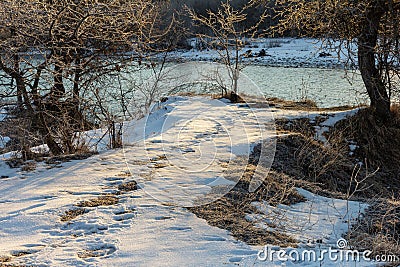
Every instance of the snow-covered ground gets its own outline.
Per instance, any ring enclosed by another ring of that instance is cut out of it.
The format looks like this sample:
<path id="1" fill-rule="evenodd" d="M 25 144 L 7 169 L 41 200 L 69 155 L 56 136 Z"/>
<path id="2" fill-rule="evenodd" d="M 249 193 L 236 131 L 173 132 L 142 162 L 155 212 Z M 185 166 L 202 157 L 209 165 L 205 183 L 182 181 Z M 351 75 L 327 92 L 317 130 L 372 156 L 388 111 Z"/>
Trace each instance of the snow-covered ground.
<path id="1" fill-rule="evenodd" d="M 332 45 L 323 44 L 320 40 L 307 38 L 259 38 L 255 39 L 247 39 L 244 46 L 240 52 L 242 62 L 248 64 L 256 64 L 268 66 L 299 67 L 325 67 L 329 68 L 336 67 L 343 67 L 347 60 L 346 51 L 342 50 L 342 54 L 338 54 L 339 49 L 335 49 L 340 43 L 332 43 Z M 189 60 L 202 61 L 218 61 L 220 53 L 224 53 L 224 51 L 219 51 L 215 49 L 203 49 L 199 50 L 198 39 L 195 38 L 190 40 L 191 50 L 183 50 L 171 52 L 172 53 L 168 56 L 174 60 L 180 60 L 185 61 Z M 354 46 L 351 54 L 355 54 L 357 48 Z M 250 53 L 252 57 L 243 56 Z M 265 50 L 265 55 L 262 54 Z"/>
<path id="2" fill-rule="evenodd" d="M 259 125 L 271 125 L 271 117 L 296 118 L 304 115 L 314 119 L 318 112 L 285 111 L 274 108 L 250 109 L 248 105 L 231 104 L 202 97 L 170 97 L 167 102 L 155 105 L 147 118 L 125 124 L 124 149 L 105 151 L 84 160 L 61 163 L 50 166 L 40 166 L 30 173 L 11 168 L 2 161 L 0 168 L 0 224 L 0 256 L 14 255 L 12 262 L 35 266 L 278 266 L 285 262 L 277 259 L 272 262 L 258 260 L 258 256 L 263 247 L 251 246 L 236 240 L 227 231 L 211 226 L 188 211 L 182 205 L 196 205 L 198 199 L 204 196 L 215 196 L 213 191 L 227 185 L 232 187 L 232 181 L 222 175 L 226 164 L 235 164 L 235 157 L 248 155 L 256 142 L 275 135 L 274 128 Z M 282 223 L 289 222 L 286 228 L 277 230 L 286 232 L 299 240 L 300 247 L 303 251 L 309 240 L 321 239 L 322 247 L 335 246 L 335 241 L 345 233 L 349 221 L 367 206 L 361 203 L 320 197 L 299 189 L 308 201 L 291 206 L 270 207 L 267 203 L 254 203 L 261 213 L 248 215 L 249 220 L 257 220 L 259 227 L 266 227 L 272 213 L 282 215 Z M 139 183 L 139 189 L 115 195 L 119 200 L 117 204 L 95 207 L 87 207 L 84 214 L 66 222 L 60 221 L 60 216 L 80 202 L 106 194 L 116 194 L 118 186 L 134 180 Z M 325 260 L 322 266 L 375 266 L 369 262 L 354 263 Z M 293 266 L 320 266 L 320 262 L 295 262 Z M 343 118 L 343 113 L 332 112 L 332 117 Z"/>

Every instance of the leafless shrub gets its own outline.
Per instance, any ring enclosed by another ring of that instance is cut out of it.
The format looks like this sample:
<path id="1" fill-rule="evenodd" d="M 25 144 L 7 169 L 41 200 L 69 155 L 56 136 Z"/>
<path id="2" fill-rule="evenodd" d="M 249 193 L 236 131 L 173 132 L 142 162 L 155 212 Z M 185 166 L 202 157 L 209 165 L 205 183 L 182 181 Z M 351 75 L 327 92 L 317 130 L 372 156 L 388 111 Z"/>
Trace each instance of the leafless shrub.
<path id="1" fill-rule="evenodd" d="M 99 110 L 104 112 L 96 119 L 106 120 L 112 136 L 112 146 L 119 146 L 120 142 L 114 114 L 99 101 L 103 91 L 109 92 L 116 89 L 99 86 L 103 78 L 108 75 L 117 76 L 128 70 L 132 64 L 139 64 L 146 57 L 166 48 L 163 41 L 172 30 L 171 24 L 166 25 L 164 29 L 156 27 L 161 20 L 161 9 L 157 2 L 145 0 L 135 1 L 101 1 L 95 0 L 80 2 L 70 0 L 57 2 L 29 1 L 25 2 L 10 0 L 0 2 L 0 17 L 4 23 L 0 27 L 0 83 L 2 87 L 1 95 L 3 99 L 14 100 L 19 110 L 19 117 L 27 118 L 27 124 L 21 128 L 33 137 L 26 140 L 23 134 L 19 135 L 21 150 L 33 140 L 47 144 L 52 154 L 76 153 L 76 133 L 99 126 L 99 121 L 89 115 L 96 114 Z"/>
<path id="2" fill-rule="evenodd" d="M 243 27 L 242 23 L 248 19 L 248 10 L 257 5 L 256 1 L 249 1 L 240 8 L 234 8 L 231 0 L 223 1 L 216 11 L 208 10 L 206 15 L 197 14 L 193 9 L 187 8 L 190 16 L 197 25 L 206 26 L 209 30 L 211 34 L 200 33 L 196 35 L 203 42 L 217 51 L 223 64 L 226 66 L 232 84 L 223 86 L 225 87 L 224 96 L 228 96 L 228 89 L 233 92 L 235 96 L 238 94 L 238 82 L 240 70 L 242 69 L 241 63 L 242 59 L 240 52 L 244 45 L 243 37 L 254 37 L 259 31 L 259 27 L 266 17 L 266 12 L 260 15 L 259 18 L 255 24 L 249 27 Z M 232 99 L 236 102 L 234 98 Z"/>

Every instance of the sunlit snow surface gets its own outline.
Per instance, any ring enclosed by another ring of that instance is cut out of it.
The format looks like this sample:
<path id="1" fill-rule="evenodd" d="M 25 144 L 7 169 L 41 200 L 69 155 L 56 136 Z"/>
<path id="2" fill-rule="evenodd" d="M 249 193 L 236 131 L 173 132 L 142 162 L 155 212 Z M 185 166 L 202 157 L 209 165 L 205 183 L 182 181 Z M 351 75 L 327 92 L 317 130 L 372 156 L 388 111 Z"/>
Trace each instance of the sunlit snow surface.
<path id="1" fill-rule="evenodd" d="M 209 188 L 230 182 L 223 177 L 216 180 L 216 174 L 221 175 L 220 161 L 227 161 L 248 153 L 253 142 L 261 140 L 255 128 L 250 127 L 246 134 L 248 140 L 243 147 L 239 139 L 237 146 L 232 146 L 227 135 L 228 131 L 235 131 L 237 124 L 251 126 L 254 118 L 247 116 L 248 108 L 205 98 L 171 97 L 167 102 L 154 107 L 150 119 L 127 123 L 124 149 L 106 151 L 85 160 L 57 164 L 49 169 L 44 165 L 29 173 L 9 168 L 4 162 L 0 166 L 0 174 L 5 176 L 0 181 L 0 255 L 18 254 L 19 252 L 30 253 L 23 256 L 13 258 L 13 262 L 36 266 L 274 266 L 281 266 L 282 261 L 262 262 L 257 259 L 257 253 L 264 247 L 253 247 L 235 239 L 226 231 L 209 225 L 179 205 L 172 205 L 165 193 L 170 185 L 174 186 L 179 183 L 194 185 L 198 184 Z M 309 201 L 291 206 L 270 207 L 265 203 L 253 203 L 262 214 L 248 214 L 248 220 L 255 220 L 258 227 L 266 227 L 271 214 L 279 214 L 282 218 L 281 224 L 286 227 L 276 229 L 286 232 L 299 240 L 301 249 L 312 239 L 321 238 L 324 246 L 335 245 L 335 240 L 347 230 L 346 221 L 366 208 L 364 204 L 320 197 L 303 190 L 299 190 Z M 60 215 L 80 201 L 115 191 L 118 184 L 135 180 L 144 188 L 119 195 L 119 203 L 114 205 L 86 208 L 88 212 L 69 222 L 60 222 Z M 314 117 L 318 114 L 274 109 L 275 116 L 292 118 L 300 116 Z M 209 164 L 210 171 L 202 171 L 203 165 L 194 163 L 203 155 Z M 320 266 L 319 262 L 292 263 L 288 261 L 286 266 Z M 180 191 L 175 188 L 173 192 L 179 200 L 187 198 L 187 191 Z M 186 120 L 190 111 L 197 108 L 202 116 Z M 210 110 L 210 106 L 217 108 L 217 117 L 199 111 Z M 364 262 L 356 265 L 344 262 L 341 266 L 375 266 Z M 263 108 L 257 111 L 257 120 L 263 122 Z M 230 114 L 234 111 L 242 115 L 240 120 L 234 120 Z M 339 262 L 324 262 L 321 266 L 340 266 Z M 208 157 L 211 150 L 218 152 L 216 157 Z M 96 256 L 84 257 L 88 251 Z M 174 162 L 179 154 L 184 158 Z M 182 141 L 176 144 L 177 136 Z M 271 119 L 269 114 L 264 119 Z"/>

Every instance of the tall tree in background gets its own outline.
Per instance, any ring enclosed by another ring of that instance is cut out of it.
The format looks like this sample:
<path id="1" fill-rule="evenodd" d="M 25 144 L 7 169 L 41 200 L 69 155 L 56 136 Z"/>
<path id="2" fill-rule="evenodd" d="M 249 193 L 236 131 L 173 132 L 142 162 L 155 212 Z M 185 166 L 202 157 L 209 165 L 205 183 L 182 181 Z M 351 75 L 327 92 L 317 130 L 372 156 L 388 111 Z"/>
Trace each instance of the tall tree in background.
<path id="1" fill-rule="evenodd" d="M 344 0 L 311 0 L 307 1 L 297 0 L 276 0 L 276 7 L 280 21 L 277 29 L 281 33 L 294 30 L 301 35 L 333 40 L 341 43 L 335 48 L 340 49 L 350 49 L 349 43 L 356 42 L 358 47 L 357 58 L 360 72 L 370 99 L 371 107 L 378 120 L 387 120 L 390 116 L 390 107 L 392 95 L 396 91 L 400 72 L 399 66 L 400 58 L 399 18 L 400 0 L 366 0 L 362 1 Z"/>

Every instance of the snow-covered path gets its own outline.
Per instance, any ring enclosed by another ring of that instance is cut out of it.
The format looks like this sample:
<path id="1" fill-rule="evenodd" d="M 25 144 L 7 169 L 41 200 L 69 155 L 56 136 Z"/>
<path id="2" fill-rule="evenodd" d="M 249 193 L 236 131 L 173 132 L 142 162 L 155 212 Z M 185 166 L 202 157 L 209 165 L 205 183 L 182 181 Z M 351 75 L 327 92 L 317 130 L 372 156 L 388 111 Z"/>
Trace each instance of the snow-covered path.
<path id="1" fill-rule="evenodd" d="M 28 252 L 33 253 L 17 258 L 26 264 L 56 266 L 87 266 L 91 264 L 102 266 L 182 266 L 189 263 L 196 263 L 202 266 L 211 266 L 217 263 L 227 263 L 231 260 L 236 261 L 238 256 L 244 256 L 257 253 L 244 243 L 235 241 L 226 231 L 210 226 L 203 220 L 199 219 L 183 208 L 163 205 L 141 190 L 131 192 L 120 195 L 118 205 L 89 208 L 89 212 L 69 222 L 60 222 L 60 215 L 75 203 L 88 198 L 92 198 L 104 193 L 112 193 L 114 186 L 130 178 L 120 175 L 127 170 L 123 151 L 114 151 L 95 156 L 82 162 L 68 163 L 63 168 L 50 170 L 44 175 L 34 176 L 25 180 L 11 180 L 2 183 L 1 191 L 0 222 L 1 255 L 11 252 L 15 254 Z M 86 250 L 95 251 L 98 257 L 80 258 Z M 149 168 L 142 165 L 143 169 Z"/>
<path id="2" fill-rule="evenodd" d="M 252 266 L 257 263 L 266 266 L 280 266 L 281 262 L 268 263 L 257 261 L 257 254 L 260 248 L 252 247 L 231 237 L 228 231 L 211 226 L 182 207 L 183 200 L 190 198 L 190 204 L 200 196 L 210 193 L 215 188 L 234 185 L 229 177 L 223 177 L 222 173 L 227 164 L 238 155 L 247 155 L 254 143 L 261 140 L 260 132 L 269 133 L 267 129 L 261 132 L 259 122 L 268 123 L 271 118 L 270 111 L 260 108 L 255 116 L 247 106 L 226 105 L 219 101 L 202 98 L 181 98 L 177 97 L 158 107 L 147 119 L 128 125 L 124 149 L 103 152 L 85 160 L 68 162 L 51 169 L 41 168 L 29 174 L 16 173 L 12 176 L 0 180 L 0 256 L 13 254 L 12 263 L 38 266 Z M 109 193 L 119 201 L 110 205 L 83 208 L 85 213 L 69 221 L 61 221 L 59 217 L 82 201 L 95 198 Z M 141 186 L 138 190 L 124 192 L 118 187 L 134 180 Z M 139 142 L 144 135 L 145 142 Z"/>
<path id="3" fill-rule="evenodd" d="M 228 109 L 218 100 L 197 99 L 189 103 L 181 103 L 182 110 L 178 108 L 166 116 L 162 107 L 155 111 L 155 115 L 147 119 L 146 130 L 150 131 L 145 143 L 135 142 L 135 134 L 140 136 L 140 127 L 136 127 L 126 140 L 131 144 L 120 150 L 104 152 L 86 160 L 64 163 L 63 167 L 46 170 L 40 169 L 21 179 L 21 175 L 2 179 L 0 189 L 0 236 L 1 242 L 0 255 L 19 255 L 12 260 L 23 264 L 58 266 L 85 266 L 91 264 L 105 266 L 136 266 L 140 265 L 169 266 L 193 263 L 203 266 L 236 262 L 243 257 L 258 252 L 243 243 L 235 241 L 226 231 L 211 226 L 183 208 L 154 199 L 154 189 L 157 197 L 173 194 L 180 199 L 184 199 L 185 195 L 179 195 L 179 189 L 166 187 L 166 180 L 171 185 L 178 184 L 190 187 L 190 182 L 202 181 L 200 195 L 206 188 L 211 189 L 213 185 L 221 185 L 221 181 L 215 183 L 215 179 L 224 180 L 229 184 L 235 184 L 215 175 L 222 172 L 220 161 L 229 161 L 236 154 L 249 154 L 251 143 L 245 138 L 239 140 L 243 143 L 237 148 L 231 149 L 232 138 L 242 137 L 240 133 L 228 134 L 227 130 L 238 131 L 233 118 L 227 116 Z M 117 192 L 118 185 L 137 179 L 142 189 L 117 195 L 119 202 L 111 206 L 86 207 L 86 213 L 70 221 L 64 222 L 60 221 L 60 216 L 83 200 L 92 199 L 98 196 Z M 221 113 L 210 122 L 210 113 L 201 114 L 200 110 L 215 112 L 211 107 L 216 107 Z M 186 117 L 190 108 L 196 108 L 193 103 L 197 103 L 199 117 Z M 210 155 L 210 145 L 219 145 L 219 153 Z M 197 160 L 196 169 L 186 169 L 184 165 Z M 178 155 L 189 153 L 189 158 L 184 157 L 176 161 Z M 197 151 L 200 142 L 204 152 Z M 259 139 L 259 135 L 253 134 L 252 140 Z M 169 190 L 167 194 L 156 194 Z M 180 134 L 180 140 L 173 140 Z M 159 141 L 161 132 L 164 138 Z M 193 133 L 198 137 L 192 140 Z M 175 126 L 182 122 L 187 124 Z"/>

